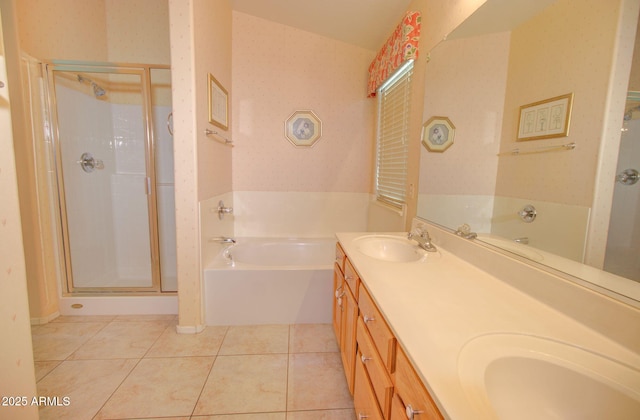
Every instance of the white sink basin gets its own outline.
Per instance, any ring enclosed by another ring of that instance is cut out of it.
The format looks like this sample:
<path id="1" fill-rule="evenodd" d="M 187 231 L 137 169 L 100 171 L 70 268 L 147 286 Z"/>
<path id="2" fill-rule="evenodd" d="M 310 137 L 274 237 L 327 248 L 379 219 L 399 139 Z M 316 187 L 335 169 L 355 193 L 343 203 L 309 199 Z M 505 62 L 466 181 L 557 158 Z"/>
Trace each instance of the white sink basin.
<path id="1" fill-rule="evenodd" d="M 474 339 L 465 345 L 458 358 L 458 374 L 467 397 L 479 414 L 483 413 L 485 418 L 514 419 L 640 419 L 640 371 L 610 358 L 567 344 L 536 337 L 514 334 L 492 334 Z"/>
<path id="2" fill-rule="evenodd" d="M 365 235 L 355 239 L 356 249 L 369 257 L 388 262 L 413 262 L 420 261 L 426 258 L 426 252 L 417 245 L 416 242 L 399 236 L 387 235 Z"/>

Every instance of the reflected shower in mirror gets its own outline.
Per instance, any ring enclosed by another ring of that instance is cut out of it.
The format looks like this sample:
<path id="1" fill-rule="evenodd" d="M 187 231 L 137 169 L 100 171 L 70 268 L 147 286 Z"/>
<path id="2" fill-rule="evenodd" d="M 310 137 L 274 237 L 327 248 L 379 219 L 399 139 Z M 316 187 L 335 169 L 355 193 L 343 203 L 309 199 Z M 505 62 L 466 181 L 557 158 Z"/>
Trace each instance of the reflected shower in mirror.
<path id="1" fill-rule="evenodd" d="M 639 252 L 640 248 L 640 183 L 630 186 L 615 182 L 615 170 L 640 169 L 640 146 L 625 137 L 638 136 L 634 120 L 640 116 L 640 101 L 625 106 L 627 80 L 632 60 L 638 12 L 637 2 L 622 0 L 587 0 L 578 4 L 569 0 L 548 1 L 528 9 L 529 16 L 507 16 L 504 0 L 489 0 L 477 12 L 431 51 L 425 75 L 424 122 L 436 115 L 449 117 L 456 125 L 456 141 L 445 153 L 435 153 L 421 149 L 418 217 L 453 230 L 466 223 L 478 234 L 478 240 L 593 283 L 619 297 L 640 301 L 640 284 L 627 279 L 640 280 Z M 517 141 L 520 106 L 568 94 L 574 94 L 568 136 L 524 141 Z M 532 221 L 525 218 L 528 205 L 536 209 L 536 216 Z M 640 90 L 632 75 L 629 90 Z M 619 276 L 603 275 L 602 268 Z M 623 122 L 627 130 L 620 136 Z M 621 159 L 617 166 L 619 145 Z M 640 67 L 631 71 L 640 74 Z"/>

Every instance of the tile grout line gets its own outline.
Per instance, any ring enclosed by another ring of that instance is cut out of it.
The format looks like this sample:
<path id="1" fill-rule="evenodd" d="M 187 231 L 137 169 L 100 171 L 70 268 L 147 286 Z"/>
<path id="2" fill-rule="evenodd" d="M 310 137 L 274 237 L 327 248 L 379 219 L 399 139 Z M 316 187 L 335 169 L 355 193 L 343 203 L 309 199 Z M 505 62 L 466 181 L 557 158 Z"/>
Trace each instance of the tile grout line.
<path id="1" fill-rule="evenodd" d="M 65 362 L 74 360 L 69 359 L 83 346 L 96 335 L 105 328 L 111 321 L 105 323 L 105 325 L 88 338 L 85 342 L 82 343 L 74 350 L 63 360 L 34 360 L 34 362 L 44 362 L 57 361 L 58 363 L 55 367 L 48 372 L 36 382 L 36 384 L 40 382 L 61 366 Z M 55 324 L 77 324 L 96 323 L 100 322 L 88 322 L 75 323 L 71 322 L 59 322 Z M 48 324 L 54 323 L 52 319 Z M 33 342 L 33 336 L 31 341 Z M 46 323 L 42 325 L 47 325 Z M 33 349 L 33 343 L 32 347 Z M 37 387 L 36 390 L 37 393 Z"/>
<path id="2" fill-rule="evenodd" d="M 193 407 L 190 414 L 188 415 L 189 419 L 193 418 L 195 415 L 195 411 L 204 391 L 205 388 L 210 377 L 216 362 L 219 356 L 220 351 L 229 330 L 229 326 L 226 326 L 225 332 L 223 337 L 214 356 L 212 356 L 214 359 L 212 363 L 208 373 L 204 381 L 197 398 L 196 399 Z"/>
<path id="3" fill-rule="evenodd" d="M 145 353 L 140 357 L 128 373 L 124 377 L 118 385 L 109 395 L 93 416 L 92 419 L 95 419 L 101 411 L 111 399 L 133 372 L 150 350 L 160 338 L 164 332 L 164 330 L 149 347 Z M 117 317 L 108 323 L 117 322 Z M 125 358 L 119 360 L 137 360 L 128 358 L 130 359 Z M 113 360 L 111 359 L 94 359 L 97 360 Z M 121 322 L 130 322 L 128 321 L 118 321 Z M 170 326 L 170 323 L 167 327 L 167 330 Z"/>

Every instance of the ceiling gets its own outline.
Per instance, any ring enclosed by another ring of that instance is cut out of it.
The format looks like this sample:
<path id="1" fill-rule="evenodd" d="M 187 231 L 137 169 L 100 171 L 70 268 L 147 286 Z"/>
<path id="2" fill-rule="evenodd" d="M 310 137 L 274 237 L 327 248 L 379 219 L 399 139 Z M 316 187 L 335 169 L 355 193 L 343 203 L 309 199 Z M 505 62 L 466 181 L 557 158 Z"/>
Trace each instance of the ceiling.
<path id="1" fill-rule="evenodd" d="M 377 51 L 387 39 L 406 11 L 411 0 L 256 0 L 231 0 L 233 10 L 251 15 L 352 44 L 371 50 Z"/>

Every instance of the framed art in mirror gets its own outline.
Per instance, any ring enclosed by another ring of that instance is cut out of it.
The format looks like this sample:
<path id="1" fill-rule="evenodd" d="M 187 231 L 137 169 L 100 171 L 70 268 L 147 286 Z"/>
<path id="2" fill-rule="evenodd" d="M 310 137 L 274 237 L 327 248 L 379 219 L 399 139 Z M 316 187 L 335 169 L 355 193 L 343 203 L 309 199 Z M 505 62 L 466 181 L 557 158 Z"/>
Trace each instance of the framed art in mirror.
<path id="1" fill-rule="evenodd" d="M 423 124 L 422 137 L 422 143 L 429 152 L 443 152 L 449 148 L 454 142 L 455 127 L 451 121 L 446 117 L 435 116 L 430 118 L 427 122 Z"/>
<path id="2" fill-rule="evenodd" d="M 573 97 L 573 93 L 568 94 L 544 100 L 521 106 L 519 116 L 517 141 L 522 141 L 564 137 L 568 136 Z"/>
<path id="3" fill-rule="evenodd" d="M 228 91 L 217 81 L 213 75 L 209 73 L 208 76 L 208 91 L 209 113 L 209 122 L 223 129 L 227 130 L 229 126 L 228 99 Z"/>
<path id="4" fill-rule="evenodd" d="M 322 134 L 322 122 L 314 112 L 309 110 L 300 110 L 294 112 L 285 122 L 285 136 L 295 147 L 312 147 L 320 138 Z"/>

